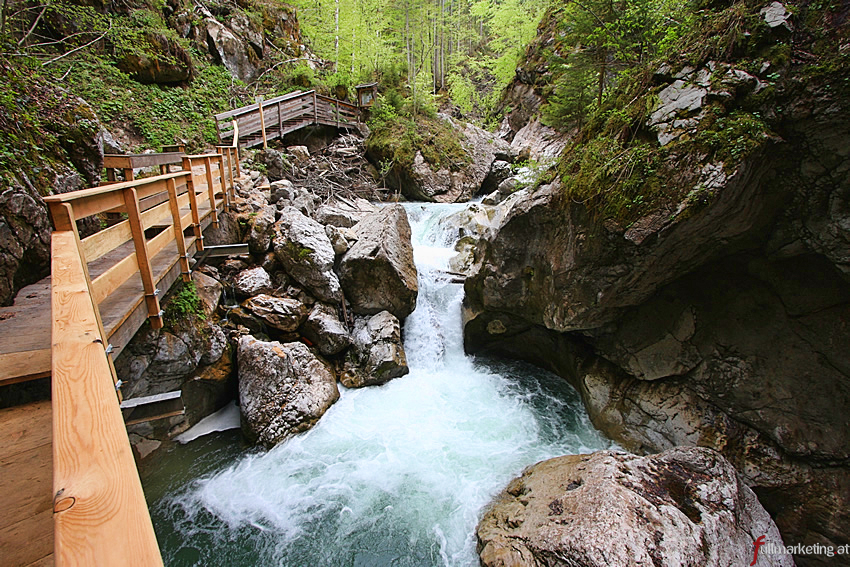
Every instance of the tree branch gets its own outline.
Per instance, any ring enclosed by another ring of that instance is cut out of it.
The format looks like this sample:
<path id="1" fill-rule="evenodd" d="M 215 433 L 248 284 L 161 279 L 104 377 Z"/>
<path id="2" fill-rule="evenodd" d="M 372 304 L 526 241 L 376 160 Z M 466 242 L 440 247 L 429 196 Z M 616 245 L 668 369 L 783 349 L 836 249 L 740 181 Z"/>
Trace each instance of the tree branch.
<path id="1" fill-rule="evenodd" d="M 102 34 L 98 37 L 91 41 L 85 44 L 54 58 L 42 63 L 42 66 L 46 66 L 65 57 L 83 49 L 93 44 L 101 39 L 107 35 L 111 31 L 112 27 L 112 22 L 110 19 L 109 29 Z"/>

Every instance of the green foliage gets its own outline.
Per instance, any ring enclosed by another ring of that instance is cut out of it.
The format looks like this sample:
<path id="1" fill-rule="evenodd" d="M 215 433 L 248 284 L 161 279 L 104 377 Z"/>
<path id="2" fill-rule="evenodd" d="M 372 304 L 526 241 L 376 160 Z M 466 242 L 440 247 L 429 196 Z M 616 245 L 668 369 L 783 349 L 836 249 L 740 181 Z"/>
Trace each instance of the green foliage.
<path id="1" fill-rule="evenodd" d="M 463 147 L 459 133 L 433 114 L 421 113 L 414 116 L 412 112 L 413 102 L 408 99 L 401 99 L 397 94 L 390 97 L 381 94 L 373 108 L 371 118 L 369 122 L 370 134 L 365 143 L 368 150 L 379 157 L 388 173 L 394 166 L 400 169 L 409 169 L 413 164 L 416 152 L 421 152 L 424 160 L 438 168 L 445 168 L 456 171 L 470 162 L 471 158 Z"/>
<path id="2" fill-rule="evenodd" d="M 172 327 L 179 325 L 182 321 L 195 319 L 206 320 L 206 315 L 203 308 L 203 303 L 197 293 L 194 282 L 182 282 L 174 289 L 165 305 L 164 312 L 164 322 L 168 325 Z"/>
<path id="3" fill-rule="evenodd" d="M 771 135 L 769 128 L 756 111 L 752 113 L 739 110 L 735 110 L 727 115 L 720 107 L 714 107 L 714 114 L 717 120 L 704 119 L 696 137 L 696 142 L 712 153 L 716 160 L 738 162 L 764 143 Z"/>
<path id="4" fill-rule="evenodd" d="M 213 115 L 231 108 L 238 92 L 234 92 L 232 79 L 226 69 L 220 66 L 199 63 L 195 79 L 185 87 L 175 87 L 152 84 L 148 85 L 137 83 L 107 60 L 90 54 L 85 54 L 65 64 L 50 68 L 58 79 L 67 73 L 62 83 L 74 93 L 91 102 L 101 119 L 106 122 L 122 122 L 130 125 L 145 138 L 147 147 L 157 148 L 175 143 L 176 139 L 186 139 L 189 151 L 196 150 L 218 142 Z"/>

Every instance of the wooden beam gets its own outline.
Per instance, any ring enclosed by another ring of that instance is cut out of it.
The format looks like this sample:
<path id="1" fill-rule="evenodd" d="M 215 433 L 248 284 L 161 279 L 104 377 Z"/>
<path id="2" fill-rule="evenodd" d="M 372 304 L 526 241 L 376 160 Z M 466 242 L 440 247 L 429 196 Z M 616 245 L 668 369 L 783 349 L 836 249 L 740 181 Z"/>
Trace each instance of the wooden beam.
<path id="1" fill-rule="evenodd" d="M 106 338 L 101 335 L 95 309 L 90 297 L 83 265 L 77 252 L 77 243 L 71 231 L 53 232 L 52 263 L 52 367 L 55 557 L 56 565 L 100 565 L 157 566 L 163 565 L 152 524 L 118 403 L 109 362 L 103 347 Z"/>
<path id="2" fill-rule="evenodd" d="M 162 328 L 163 325 L 158 295 L 152 273 L 149 255 L 142 222 L 136 190 L 132 188 L 123 189 L 125 203 L 131 228 L 133 233 L 133 240 L 138 268 L 142 278 L 147 306 L 152 328 L 156 330 Z"/>
<path id="3" fill-rule="evenodd" d="M 196 191 L 194 181 L 194 177 L 192 174 L 192 160 L 188 157 L 183 157 L 183 170 L 190 172 L 186 179 L 192 217 L 193 228 L 196 239 L 196 251 L 203 251 L 203 238 Z"/>
<path id="4" fill-rule="evenodd" d="M 210 155 L 204 155 L 204 159 L 207 187 L 209 198 L 210 206 L 213 212 L 212 220 L 214 228 L 218 228 L 218 220 L 216 207 L 215 194 L 212 172 L 211 157 Z"/>
<path id="5" fill-rule="evenodd" d="M 173 180 L 169 180 L 168 186 L 169 202 L 171 209 L 174 236 L 176 241 L 183 280 L 185 282 L 191 281 L 191 275 L 183 230 L 183 226 L 180 211 L 180 205 L 177 194 L 176 186 Z"/>

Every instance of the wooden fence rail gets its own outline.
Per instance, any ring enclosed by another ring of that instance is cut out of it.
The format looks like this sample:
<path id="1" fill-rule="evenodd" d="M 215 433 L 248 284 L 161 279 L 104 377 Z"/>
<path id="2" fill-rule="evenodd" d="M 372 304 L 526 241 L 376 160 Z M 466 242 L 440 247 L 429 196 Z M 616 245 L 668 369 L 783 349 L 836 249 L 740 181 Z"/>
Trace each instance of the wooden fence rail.
<path id="1" fill-rule="evenodd" d="M 159 295 L 180 276 L 190 281 L 190 251 L 204 251 L 202 228 L 218 221 L 218 210 L 228 208 L 234 197 L 234 168 L 239 166 L 236 147 L 222 153 L 182 157 L 183 171 L 46 197 L 55 228 L 52 238 L 52 343 L 55 561 L 57 565 L 163 565 L 119 407 L 120 387 L 111 360 L 129 341 L 147 317 L 154 329 L 163 326 Z M 107 212 L 118 212 L 127 218 L 87 238 L 79 238 L 76 220 Z"/>

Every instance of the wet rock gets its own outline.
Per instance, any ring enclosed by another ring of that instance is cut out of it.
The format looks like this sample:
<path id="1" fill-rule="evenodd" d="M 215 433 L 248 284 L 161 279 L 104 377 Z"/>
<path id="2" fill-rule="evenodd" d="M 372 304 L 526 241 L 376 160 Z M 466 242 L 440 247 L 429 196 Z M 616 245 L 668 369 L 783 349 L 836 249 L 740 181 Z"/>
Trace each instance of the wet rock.
<path id="1" fill-rule="evenodd" d="M 402 321 L 414 310 L 418 291 L 417 272 L 413 260 L 410 226 L 404 208 L 399 205 L 390 205 L 364 218 L 354 229 L 358 239 L 343 257 L 339 267 L 340 280 L 354 312 L 360 314 L 374 314 L 386 309 Z"/>
<path id="2" fill-rule="evenodd" d="M 401 339 L 401 328 L 398 319 L 386 310 L 371 317 L 361 317 L 357 319 L 352 336 L 353 347 L 347 353 L 343 372 L 339 380 L 345 386 L 351 388 L 383 384 L 390 380 L 407 374 L 409 370 Z"/>
<path id="3" fill-rule="evenodd" d="M 763 535 L 765 545 L 782 546 L 783 542 L 777 528 L 752 491 L 739 480 L 733 467 L 719 454 L 708 448 L 675 448 L 660 454 L 643 457 L 607 451 L 592 454 L 560 457 L 536 464 L 511 483 L 482 518 L 477 530 L 481 564 L 488 567 L 552 565 L 598 567 L 614 565 L 661 565 L 673 567 L 716 565 L 749 565 L 753 558 L 753 541 Z M 758 565 L 790 567 L 795 563 L 788 554 L 769 554 L 762 548 Z"/>
<path id="4" fill-rule="evenodd" d="M 242 243 L 243 233 L 236 214 L 232 212 L 224 212 L 218 215 L 219 223 L 218 228 L 211 225 L 204 231 L 204 245 L 208 246 L 212 246 Z"/>
<path id="5" fill-rule="evenodd" d="M 317 221 L 323 224 L 337 227 L 350 228 L 354 226 L 367 215 L 376 211 L 376 207 L 364 200 L 358 199 L 354 206 L 347 205 L 343 203 L 333 203 L 325 204 L 317 208 L 314 216 Z"/>
<path id="6" fill-rule="evenodd" d="M 267 447 L 271 447 L 288 437 L 311 428 L 339 397 L 339 392 L 334 374 L 330 366 L 310 352 L 307 346 L 302 343 L 285 343 L 260 341 L 250 336 L 244 336 L 239 340 L 237 357 L 238 363 L 240 408 L 243 416 L 243 429 L 250 438 Z"/>
<path id="7" fill-rule="evenodd" d="M 497 160 L 492 163 L 490 170 L 482 183 L 479 193 L 486 194 L 490 193 L 496 190 L 502 182 L 512 176 L 512 168 L 509 162 L 502 160 Z"/>
<path id="8" fill-rule="evenodd" d="M 302 329 L 303 335 L 316 346 L 322 355 L 331 356 L 339 353 L 352 343 L 347 329 L 338 317 L 336 307 L 321 303 L 316 303 L 310 313 Z"/>
<path id="9" fill-rule="evenodd" d="M 241 271 L 235 279 L 234 288 L 238 295 L 245 297 L 249 297 L 260 294 L 272 292 L 273 286 L 270 275 L 261 267 L 255 267 Z"/>
<path id="10" fill-rule="evenodd" d="M 307 311 L 304 305 L 298 300 L 287 298 L 279 298 L 264 294 L 260 294 L 250 298 L 243 303 L 244 307 L 265 321 L 269 326 L 285 332 L 294 332 L 304 321 L 307 316 Z"/>
<path id="11" fill-rule="evenodd" d="M 311 219 L 292 207 L 287 207 L 282 211 L 273 245 L 275 254 L 290 276 L 313 293 L 318 298 L 329 303 L 338 303 L 341 299 L 342 293 L 339 280 L 333 270 L 335 255 L 332 245 L 322 225 Z"/>

